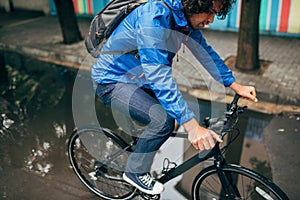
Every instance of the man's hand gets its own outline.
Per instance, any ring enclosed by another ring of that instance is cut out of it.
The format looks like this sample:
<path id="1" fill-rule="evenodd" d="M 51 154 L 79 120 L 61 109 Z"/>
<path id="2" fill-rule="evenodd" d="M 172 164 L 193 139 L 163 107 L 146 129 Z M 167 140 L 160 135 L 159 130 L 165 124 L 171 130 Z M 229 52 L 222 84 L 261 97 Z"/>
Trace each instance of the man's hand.
<path id="1" fill-rule="evenodd" d="M 241 85 L 236 82 L 233 82 L 229 87 L 238 94 L 242 97 L 249 100 L 256 102 L 258 102 L 258 100 L 256 96 L 256 92 L 254 87 L 252 86 L 245 86 Z"/>
<path id="2" fill-rule="evenodd" d="M 188 133 L 188 138 L 191 143 L 194 147 L 195 149 L 200 150 L 208 150 L 214 147 L 216 141 L 221 142 L 223 142 L 222 141 L 218 135 L 213 131 L 200 126 L 196 120 L 197 119 L 193 119 L 183 124 L 183 126 Z"/>

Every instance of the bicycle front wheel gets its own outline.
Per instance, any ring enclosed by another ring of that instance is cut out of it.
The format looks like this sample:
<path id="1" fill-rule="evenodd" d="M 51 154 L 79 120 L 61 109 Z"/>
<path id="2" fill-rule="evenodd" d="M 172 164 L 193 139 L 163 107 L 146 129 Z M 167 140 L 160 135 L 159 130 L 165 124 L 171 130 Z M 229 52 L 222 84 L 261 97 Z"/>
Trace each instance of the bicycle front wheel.
<path id="1" fill-rule="evenodd" d="M 131 199 L 134 194 L 135 188 L 123 181 L 122 174 L 125 168 L 128 156 L 127 150 L 131 147 L 121 138 L 108 129 L 96 128 L 88 128 L 75 131 L 71 136 L 68 143 L 68 158 L 75 173 L 82 183 L 91 191 L 95 194 L 105 199 Z"/>
<path id="2" fill-rule="evenodd" d="M 288 198 L 282 190 L 268 179 L 260 175 L 253 171 L 240 166 L 234 165 L 227 165 L 222 168 L 222 176 L 225 183 L 221 184 L 220 177 L 215 166 L 212 166 L 205 169 L 196 177 L 193 186 L 193 199 L 198 200 L 207 200 L 205 199 L 216 200 L 232 199 L 236 200 L 238 199 L 247 200 L 287 200 Z"/>

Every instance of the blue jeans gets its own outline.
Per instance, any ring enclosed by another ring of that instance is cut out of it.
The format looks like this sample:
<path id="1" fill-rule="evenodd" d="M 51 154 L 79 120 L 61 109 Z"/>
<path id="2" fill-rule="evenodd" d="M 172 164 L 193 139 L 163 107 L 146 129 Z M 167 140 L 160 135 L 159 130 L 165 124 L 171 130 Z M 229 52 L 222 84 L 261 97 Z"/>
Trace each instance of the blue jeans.
<path id="1" fill-rule="evenodd" d="M 139 87 L 133 84 L 118 83 L 114 84 L 98 85 L 96 89 L 97 94 L 103 103 L 110 106 L 120 112 L 146 126 L 139 139 L 133 152 L 130 154 L 127 162 L 126 171 L 133 173 L 142 173 L 149 172 L 156 152 L 169 137 L 174 128 L 175 120 L 170 116 L 166 112 L 160 104 L 151 90 Z"/>

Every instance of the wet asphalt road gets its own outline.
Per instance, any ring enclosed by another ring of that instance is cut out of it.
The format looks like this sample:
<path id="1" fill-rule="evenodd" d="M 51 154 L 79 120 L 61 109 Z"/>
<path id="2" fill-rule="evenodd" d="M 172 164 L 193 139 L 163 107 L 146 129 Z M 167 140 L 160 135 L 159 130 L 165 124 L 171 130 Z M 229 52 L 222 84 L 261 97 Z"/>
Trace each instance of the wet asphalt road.
<path id="1" fill-rule="evenodd" d="M 5 165 L 1 164 L 0 175 L 0 199 L 25 199 L 37 199 L 52 200 L 61 199 L 66 200 L 89 199 L 100 199 L 91 193 L 82 185 L 73 172 L 69 165 L 66 154 L 66 147 L 65 142 L 67 135 L 61 139 L 61 143 L 57 146 L 58 150 L 49 151 L 47 155 L 49 161 L 55 157 L 51 170 L 45 175 L 36 170 L 27 170 L 26 163 L 27 158 L 22 158 L 17 156 L 12 158 L 5 158 L 5 160 L 10 162 Z M 300 195 L 299 187 L 300 181 L 299 169 L 300 165 L 299 149 L 298 145 L 300 141 L 299 133 L 300 127 L 300 115 L 285 115 L 283 116 L 277 116 L 273 118 L 263 131 L 264 141 L 267 151 L 273 150 L 272 154 L 269 154 L 272 171 L 275 178 L 275 182 L 289 195 L 290 199 L 298 199 Z M 10 152 L 14 152 L 18 155 L 18 143 L 10 147 Z M 271 157 L 275 154 L 283 159 Z M 17 162 L 13 159 L 21 159 Z"/>

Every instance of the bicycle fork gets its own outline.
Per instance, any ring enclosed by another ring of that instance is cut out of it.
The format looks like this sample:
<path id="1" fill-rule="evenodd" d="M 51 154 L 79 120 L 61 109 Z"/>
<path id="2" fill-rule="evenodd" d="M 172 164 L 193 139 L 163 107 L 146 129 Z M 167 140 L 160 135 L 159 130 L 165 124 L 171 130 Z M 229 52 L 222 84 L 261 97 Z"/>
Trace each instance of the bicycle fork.
<path id="1" fill-rule="evenodd" d="M 222 193 L 226 198 L 232 200 L 237 198 L 235 197 L 241 197 L 236 184 L 237 182 L 236 178 L 234 178 L 230 172 L 225 172 L 221 169 L 226 165 L 226 162 L 222 154 L 218 154 L 215 158 L 214 164 L 216 167 L 218 176 L 220 180 L 222 187 L 221 195 Z"/>

